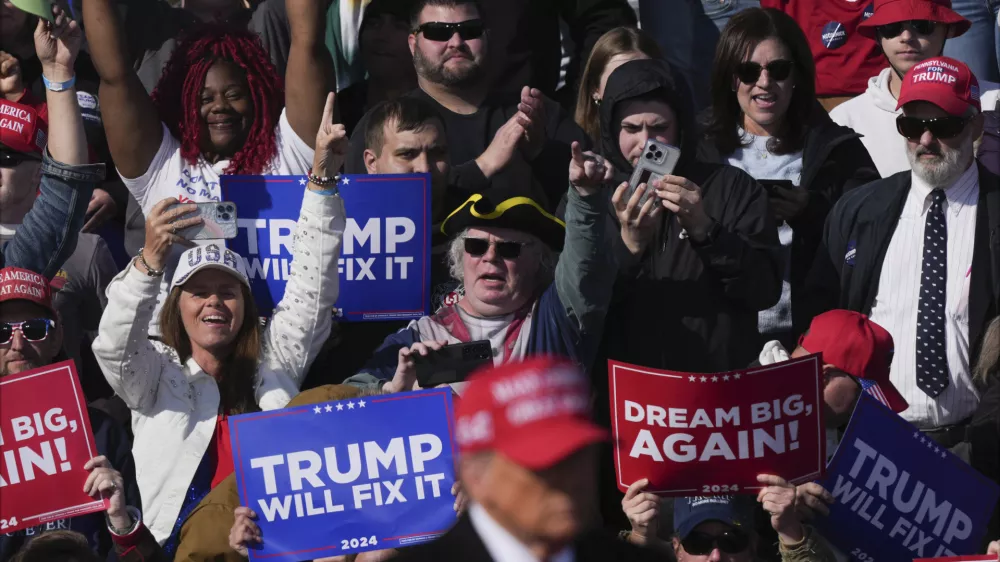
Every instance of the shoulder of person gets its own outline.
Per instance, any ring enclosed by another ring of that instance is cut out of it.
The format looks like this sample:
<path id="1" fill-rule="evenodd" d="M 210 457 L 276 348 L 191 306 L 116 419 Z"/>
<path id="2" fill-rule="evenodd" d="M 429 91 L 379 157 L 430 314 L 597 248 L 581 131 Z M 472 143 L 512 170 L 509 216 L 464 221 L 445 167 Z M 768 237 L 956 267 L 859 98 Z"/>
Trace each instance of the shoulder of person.
<path id="1" fill-rule="evenodd" d="M 907 170 L 872 182 L 847 192 L 840 198 L 831 211 L 830 216 L 840 219 L 848 217 L 855 217 L 866 209 L 876 206 L 880 208 L 892 200 L 895 196 L 899 195 L 899 190 L 910 185 L 910 171 Z"/>

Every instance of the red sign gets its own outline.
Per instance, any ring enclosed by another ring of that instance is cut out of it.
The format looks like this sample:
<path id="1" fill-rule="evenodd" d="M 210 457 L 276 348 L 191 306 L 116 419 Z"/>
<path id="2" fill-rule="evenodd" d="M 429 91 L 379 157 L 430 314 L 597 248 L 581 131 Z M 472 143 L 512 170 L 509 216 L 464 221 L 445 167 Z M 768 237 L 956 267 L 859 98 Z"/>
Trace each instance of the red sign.
<path id="1" fill-rule="evenodd" d="M 0 533 L 8 533 L 52 521 L 86 514 L 107 509 L 106 501 L 95 500 L 82 491 L 89 473 L 82 468 L 88 460 L 97 456 L 94 439 L 83 393 L 72 360 L 0 379 Z"/>
<path id="2" fill-rule="evenodd" d="M 949 557 L 927 558 L 914 559 L 913 562 L 993 562 L 998 562 L 998 555 L 994 554 L 990 555 L 953 556 Z"/>
<path id="3" fill-rule="evenodd" d="M 618 487 L 625 492 L 631 483 L 649 477 L 649 490 L 662 496 L 697 496 L 757 492 L 761 487 L 756 480 L 758 474 L 776 474 L 795 484 L 821 477 L 825 469 L 825 430 L 823 421 L 822 376 L 819 355 L 806 357 L 770 366 L 726 373 L 703 374 L 662 371 L 609 360 L 609 379 Z"/>

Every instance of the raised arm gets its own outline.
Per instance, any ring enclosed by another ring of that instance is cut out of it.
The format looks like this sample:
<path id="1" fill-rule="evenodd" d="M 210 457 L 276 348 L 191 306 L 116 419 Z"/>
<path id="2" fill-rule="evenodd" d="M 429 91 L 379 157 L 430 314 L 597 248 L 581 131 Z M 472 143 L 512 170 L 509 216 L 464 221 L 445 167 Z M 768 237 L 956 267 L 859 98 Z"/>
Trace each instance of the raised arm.
<path id="1" fill-rule="evenodd" d="M 147 171 L 162 141 L 163 130 L 154 104 L 139 80 L 128 60 L 129 49 L 123 36 L 119 16 L 111 0 L 84 0 L 84 20 L 87 40 L 94 65 L 101 79 L 99 94 L 101 104 L 104 108 L 103 121 L 111 154 L 120 173 L 127 178 L 138 178 Z"/>
<path id="2" fill-rule="evenodd" d="M 326 17 L 325 9 L 328 2 L 320 0 L 285 0 L 291 36 L 291 42 L 285 79 L 286 117 L 296 134 L 315 149 L 314 140 L 319 129 L 327 93 L 332 91 L 332 61 L 324 42 L 324 33 Z"/>

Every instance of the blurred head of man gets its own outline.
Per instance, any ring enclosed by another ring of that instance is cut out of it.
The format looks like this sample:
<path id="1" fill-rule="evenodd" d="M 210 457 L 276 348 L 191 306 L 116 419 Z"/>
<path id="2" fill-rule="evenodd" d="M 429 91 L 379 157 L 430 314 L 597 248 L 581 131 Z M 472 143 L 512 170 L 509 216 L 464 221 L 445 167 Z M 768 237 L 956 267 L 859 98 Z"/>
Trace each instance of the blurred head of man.
<path id="1" fill-rule="evenodd" d="M 0 223 L 20 223 L 23 216 L 32 205 L 38 189 L 41 175 L 42 154 L 46 141 L 46 133 L 47 127 L 42 113 L 32 106 L 0 99 Z"/>
<path id="2" fill-rule="evenodd" d="M 433 213 L 435 222 L 444 219 L 441 215 L 448 182 L 449 160 L 447 141 L 443 122 L 433 107 L 423 100 L 409 97 L 403 97 L 381 103 L 370 111 L 365 136 L 364 161 L 368 174 L 396 174 L 429 173 L 432 179 Z"/>
<path id="3" fill-rule="evenodd" d="M 423 81 L 459 90 L 477 85 L 483 76 L 488 44 L 486 31 L 477 0 L 421 0 L 416 3 L 411 20 L 411 32 L 408 41 L 417 75 Z"/>
<path id="4" fill-rule="evenodd" d="M 410 13 L 408 0 L 373 0 L 365 9 L 359 33 L 359 53 L 364 67 L 368 72 L 371 83 L 398 91 L 410 90 L 416 87 L 416 75 L 413 63 L 413 55 L 409 52 L 408 39 L 410 32 Z"/>
<path id="5" fill-rule="evenodd" d="M 814 318 L 807 333 L 800 338 L 799 344 L 789 357 L 794 359 L 815 353 L 821 354 L 824 381 L 825 423 L 830 428 L 840 428 L 849 421 L 861 392 L 866 392 L 896 412 L 901 412 L 908 407 L 907 402 L 889 380 L 889 375 L 894 349 L 893 337 L 883 328 L 861 313 L 845 310 L 832 310 Z"/>
<path id="6" fill-rule="evenodd" d="M 7 49 L 14 49 L 14 41 L 23 40 L 27 27 L 27 23 L 30 17 L 29 14 L 15 7 L 10 0 L 0 0 L 0 47 Z"/>
<path id="7" fill-rule="evenodd" d="M 975 158 L 974 143 L 983 133 L 983 118 L 980 107 L 978 81 L 965 64 L 948 57 L 935 57 L 914 66 L 904 77 L 897 106 L 904 113 L 897 118 L 897 130 L 906 140 L 906 149 L 913 173 L 933 188 L 947 188 L 973 165 Z"/>
<path id="8" fill-rule="evenodd" d="M 753 523 L 754 504 L 752 496 L 696 496 L 676 499 L 674 503 L 674 531 L 673 546 L 678 562 L 751 562 L 754 558 L 757 539 Z"/>
<path id="9" fill-rule="evenodd" d="M 859 26 L 859 33 L 877 41 L 895 74 L 901 79 L 915 65 L 929 58 L 942 55 L 946 38 L 958 37 L 970 28 L 970 22 L 951 9 L 951 0 L 875 0 L 873 15 Z"/>
<path id="10" fill-rule="evenodd" d="M 51 364 L 61 349 L 62 341 L 62 331 L 52 304 L 48 280 L 33 272 L 15 267 L 0 268 L 0 377 L 11 375 Z"/>
<path id="11" fill-rule="evenodd" d="M 471 501 L 469 513 L 474 527 L 481 528 L 484 519 L 499 525 L 540 559 L 546 559 L 568 547 L 578 535 L 597 522 L 597 443 L 606 439 L 606 432 L 589 421 L 589 386 L 584 376 L 570 364 L 547 358 L 538 358 L 481 372 L 471 377 L 456 410 L 456 435 L 461 451 L 459 477 Z"/>

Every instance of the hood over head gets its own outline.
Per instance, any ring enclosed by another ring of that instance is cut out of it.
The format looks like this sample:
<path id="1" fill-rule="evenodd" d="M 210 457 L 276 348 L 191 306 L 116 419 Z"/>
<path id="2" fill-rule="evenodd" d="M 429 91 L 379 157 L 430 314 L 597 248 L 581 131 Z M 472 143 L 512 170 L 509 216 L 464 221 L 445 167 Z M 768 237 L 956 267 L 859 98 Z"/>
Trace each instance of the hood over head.
<path id="1" fill-rule="evenodd" d="M 636 98 L 655 96 L 671 107 L 675 113 L 679 133 L 678 146 L 681 150 L 681 157 L 676 169 L 683 170 L 688 162 L 693 160 L 697 151 L 697 132 L 693 102 L 690 90 L 683 76 L 666 61 L 654 59 L 628 61 L 613 71 L 608 80 L 600 107 L 600 117 L 602 140 L 601 145 L 602 155 L 614 164 L 616 171 L 622 174 L 631 174 L 633 166 L 621 153 L 618 141 L 620 130 L 620 118 L 615 112 L 627 102 Z"/>

